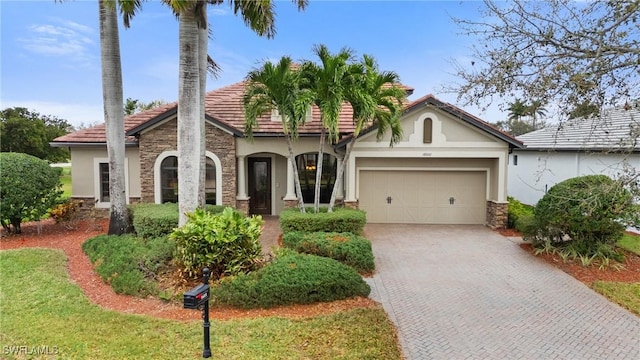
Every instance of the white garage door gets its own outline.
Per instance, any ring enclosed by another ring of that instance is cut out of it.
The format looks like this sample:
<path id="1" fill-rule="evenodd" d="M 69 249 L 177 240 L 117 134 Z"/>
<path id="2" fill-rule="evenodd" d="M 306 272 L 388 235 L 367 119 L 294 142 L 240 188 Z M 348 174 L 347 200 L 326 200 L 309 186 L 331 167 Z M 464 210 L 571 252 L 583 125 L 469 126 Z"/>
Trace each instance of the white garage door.
<path id="1" fill-rule="evenodd" d="M 367 221 L 374 223 L 413 223 L 436 224 L 484 224 L 486 220 L 486 172 L 478 171 L 392 171 L 362 170 L 359 174 L 359 207 L 367 212 Z"/>

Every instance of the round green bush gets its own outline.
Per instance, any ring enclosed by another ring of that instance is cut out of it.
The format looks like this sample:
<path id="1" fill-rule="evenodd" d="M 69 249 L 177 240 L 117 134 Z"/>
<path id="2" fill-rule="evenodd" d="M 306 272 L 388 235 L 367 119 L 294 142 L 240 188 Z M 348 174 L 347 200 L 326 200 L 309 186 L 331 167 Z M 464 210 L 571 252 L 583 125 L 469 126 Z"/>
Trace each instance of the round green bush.
<path id="1" fill-rule="evenodd" d="M 538 203 L 534 210 L 535 226 L 529 227 L 525 236 L 537 242 L 565 243 L 569 240 L 584 243 L 583 249 L 597 248 L 599 244 L 615 244 L 622 236 L 628 220 L 633 219 L 633 205 L 631 193 L 619 183 L 604 175 L 588 175 L 569 179 L 555 185 L 548 192 Z"/>
<path id="2" fill-rule="evenodd" d="M 52 167 L 45 161 L 33 156 L 21 153 L 10 153 L 2 152 L 0 156 L 0 221 L 4 229 L 8 232 L 21 233 L 20 225 L 24 219 L 38 220 L 47 213 L 48 209 L 56 205 L 59 197 L 62 193 L 60 179 L 61 169 Z"/>
<path id="3" fill-rule="evenodd" d="M 358 296 L 367 296 L 370 292 L 370 287 L 355 270 L 332 259 L 313 255 L 293 253 L 288 253 L 278 257 L 272 262 L 254 273 L 223 279 L 213 291 L 213 297 L 217 303 L 245 308 L 268 308 L 283 305 L 333 301 Z"/>

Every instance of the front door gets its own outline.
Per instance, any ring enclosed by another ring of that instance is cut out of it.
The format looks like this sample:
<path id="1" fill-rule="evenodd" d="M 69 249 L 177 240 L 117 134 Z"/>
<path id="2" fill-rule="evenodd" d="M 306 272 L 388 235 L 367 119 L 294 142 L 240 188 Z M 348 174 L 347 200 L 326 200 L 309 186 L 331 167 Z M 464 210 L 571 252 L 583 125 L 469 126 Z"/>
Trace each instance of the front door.
<path id="1" fill-rule="evenodd" d="M 250 200 L 250 213 L 252 214 L 271 215 L 271 158 L 248 158 L 248 170 L 249 180 L 248 184 Z"/>

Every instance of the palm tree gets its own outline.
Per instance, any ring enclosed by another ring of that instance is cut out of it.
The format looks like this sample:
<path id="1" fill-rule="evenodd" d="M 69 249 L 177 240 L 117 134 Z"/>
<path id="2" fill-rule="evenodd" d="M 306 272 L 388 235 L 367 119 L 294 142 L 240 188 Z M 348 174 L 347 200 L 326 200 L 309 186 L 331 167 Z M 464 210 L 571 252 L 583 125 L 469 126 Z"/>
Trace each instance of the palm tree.
<path id="1" fill-rule="evenodd" d="M 527 109 L 526 114 L 530 116 L 531 116 L 532 122 L 532 126 L 534 130 L 537 129 L 537 116 L 541 116 L 542 117 L 546 116 L 546 112 L 545 105 L 542 101 L 538 100 L 533 100 L 531 104 L 527 106 Z"/>
<path id="2" fill-rule="evenodd" d="M 179 17 L 180 25 L 179 30 L 180 54 L 178 115 L 178 192 L 180 217 L 179 226 L 183 225 L 187 220 L 186 213 L 194 211 L 204 197 L 199 195 L 205 190 L 201 184 L 204 180 L 202 168 L 205 162 L 204 125 L 204 93 L 207 86 L 203 75 L 207 66 L 203 61 L 206 57 L 206 46 L 203 36 L 208 33 L 202 30 L 207 28 L 206 19 L 206 4 L 222 4 L 224 0 L 164 0 Z M 253 0 L 228 0 L 235 14 L 240 14 L 247 25 L 259 35 L 269 38 L 275 36 L 275 14 L 272 1 L 268 0 L 257 1 Z M 305 8 L 308 0 L 294 0 L 300 10 Z"/>
<path id="3" fill-rule="evenodd" d="M 112 0 L 98 0 L 100 36 L 103 100 L 105 118 L 108 158 L 109 156 L 109 185 L 110 217 L 108 233 L 118 235 L 128 232 L 131 226 L 126 205 L 125 160 L 123 89 L 116 2 Z M 123 18 L 125 27 L 129 27 L 130 20 L 141 6 L 140 0 L 129 1 L 119 0 L 118 4 Z"/>
<path id="4" fill-rule="evenodd" d="M 517 97 L 514 102 L 510 104 L 509 109 L 509 115 L 508 119 L 511 120 L 518 120 L 522 117 L 526 116 L 528 111 L 528 108 L 526 104 L 519 99 Z"/>
<path id="5" fill-rule="evenodd" d="M 350 77 L 352 83 L 348 88 L 346 95 L 347 100 L 353 108 L 353 117 L 355 128 L 351 138 L 347 145 L 342 165 L 338 170 L 329 205 L 328 212 L 332 211 L 345 169 L 350 155 L 357 138 L 362 130 L 371 126 L 375 126 L 377 130 L 377 139 L 381 140 L 387 130 L 391 130 L 390 147 L 401 140 L 402 128 L 399 120 L 403 110 L 403 102 L 406 97 L 406 91 L 398 86 L 399 76 L 394 72 L 385 71 L 380 72 L 377 63 L 373 57 L 364 54 L 362 64 L 351 65 L 360 72 L 357 75 Z"/>
<path id="6" fill-rule="evenodd" d="M 245 111 L 245 132 L 250 139 L 253 131 L 257 126 L 257 117 L 276 109 L 281 116 L 283 129 L 293 170 L 296 194 L 300 211 L 305 212 L 297 164 L 293 149 L 293 142 L 298 136 L 298 127 L 304 124 L 307 110 L 313 100 L 311 92 L 307 90 L 301 90 L 299 86 L 300 80 L 300 71 L 293 68 L 291 58 L 284 56 L 276 65 L 268 61 L 259 69 L 253 70 L 246 76 L 248 82 L 243 99 Z"/>
<path id="7" fill-rule="evenodd" d="M 345 47 L 335 55 L 331 54 L 325 45 L 316 45 L 313 50 L 320 61 L 320 66 L 310 61 L 305 61 L 302 66 L 304 87 L 310 89 L 314 94 L 314 103 L 320 109 L 322 126 L 320 137 L 320 142 L 317 160 L 314 202 L 314 211 L 318 213 L 321 185 L 321 178 L 324 152 L 325 138 L 328 132 L 329 141 L 334 142 L 338 140 L 340 114 L 347 92 L 349 72 L 351 70 L 349 63 L 353 58 L 353 51 Z"/>

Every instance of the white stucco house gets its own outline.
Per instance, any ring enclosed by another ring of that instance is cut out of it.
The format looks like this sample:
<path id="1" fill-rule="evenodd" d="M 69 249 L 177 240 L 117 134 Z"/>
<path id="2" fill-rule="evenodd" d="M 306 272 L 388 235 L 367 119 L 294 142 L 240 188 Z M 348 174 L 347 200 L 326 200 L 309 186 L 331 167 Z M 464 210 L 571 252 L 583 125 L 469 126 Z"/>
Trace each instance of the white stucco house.
<path id="1" fill-rule="evenodd" d="M 364 131 L 358 139 L 348 161 L 340 197 L 345 205 L 366 210 L 369 222 L 451 224 L 486 224 L 492 227 L 501 227 L 506 223 L 507 167 L 509 152 L 523 146 L 518 140 L 454 106 L 427 95 L 406 105 L 401 121 L 404 132 L 402 140 L 390 149 L 388 137 L 377 142 L 375 131 Z M 314 107 L 309 112 L 305 126 L 299 130 L 300 137 L 294 144 L 295 158 L 290 158 L 282 130 L 281 120 L 277 114 L 264 114 L 259 120 L 251 142 L 244 135 L 244 115 L 242 101 L 245 83 L 240 82 L 206 93 L 207 202 L 215 204 L 232 206 L 252 214 L 277 215 L 285 208 L 296 204 L 292 163 L 297 162 L 304 201 L 310 204 L 313 194 L 320 125 L 320 111 Z M 177 201 L 177 104 L 172 103 L 125 118 L 126 138 L 126 188 L 129 202 L 165 203 Z M 109 207 L 109 175 L 104 124 L 56 138 L 51 145 L 68 147 L 71 153 L 73 198 L 98 207 Z M 323 165 L 321 202 L 328 203 L 335 180 L 337 167 L 343 160 L 346 145 L 354 129 L 351 108 L 345 103 L 340 119 L 341 139 L 337 144 L 326 144 Z M 405 87 L 409 96 L 413 89 Z"/>
<path id="2" fill-rule="evenodd" d="M 616 179 L 624 171 L 634 171 L 640 167 L 640 108 L 634 107 L 628 109 L 620 108 L 603 111 L 600 116 L 570 120 L 559 125 L 554 125 L 516 137 L 525 144 L 525 148 L 514 148 L 509 157 L 508 195 L 526 204 L 535 205 L 544 195 L 548 189 L 557 183 L 573 177 L 595 174 L 604 174 Z"/>

